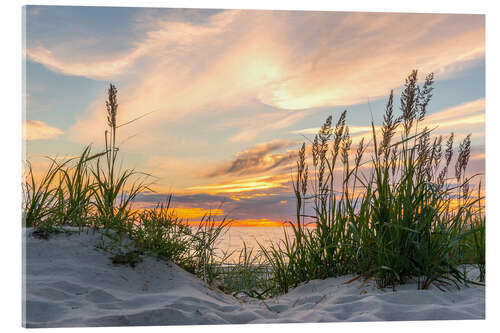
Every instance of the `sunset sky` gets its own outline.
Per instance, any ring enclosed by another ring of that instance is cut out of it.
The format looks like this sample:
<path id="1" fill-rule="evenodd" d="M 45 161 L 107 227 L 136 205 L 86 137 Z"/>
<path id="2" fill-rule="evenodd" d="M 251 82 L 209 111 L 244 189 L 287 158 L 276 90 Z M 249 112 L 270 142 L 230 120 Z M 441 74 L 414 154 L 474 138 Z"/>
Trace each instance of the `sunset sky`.
<path id="1" fill-rule="evenodd" d="M 95 151 L 103 149 L 106 116 L 104 102 L 109 82 L 118 87 L 118 123 L 124 123 L 147 113 L 146 117 L 118 130 L 118 141 L 124 166 L 153 174 L 156 178 L 153 189 L 157 192 L 142 194 L 136 207 L 148 207 L 174 193 L 174 203 L 181 215 L 196 221 L 210 208 L 218 216 L 227 215 L 245 225 L 270 225 L 293 218 L 295 203 L 289 182 L 298 149 L 306 137 L 311 138 L 329 114 L 335 121 L 344 109 L 348 110 L 347 121 L 354 141 L 364 136 L 370 137 L 371 110 L 376 125 L 380 125 L 390 89 L 399 94 L 406 75 L 418 68 L 422 80 L 428 72 L 435 72 L 436 84 L 426 124 L 439 127 L 434 133 L 446 135 L 453 131 L 459 141 L 472 132 L 472 151 L 468 174 L 484 172 L 485 66 L 484 15 L 403 14 L 327 12 L 171 9 L 27 6 L 25 13 L 26 41 L 24 53 L 26 61 L 25 124 L 26 154 L 36 170 L 42 171 L 47 164 L 45 157 L 73 157 L 91 142 Z"/>

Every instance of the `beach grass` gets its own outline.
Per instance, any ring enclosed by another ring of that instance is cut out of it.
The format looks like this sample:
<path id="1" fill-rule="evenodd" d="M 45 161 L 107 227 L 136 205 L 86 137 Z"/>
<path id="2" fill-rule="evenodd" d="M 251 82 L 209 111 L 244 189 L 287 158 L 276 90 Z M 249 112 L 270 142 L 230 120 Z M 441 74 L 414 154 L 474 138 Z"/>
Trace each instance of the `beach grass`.
<path id="1" fill-rule="evenodd" d="M 244 296 L 260 299 L 265 298 L 274 293 L 275 285 L 272 276 L 273 271 L 270 267 L 268 262 L 262 251 L 252 248 L 247 247 L 246 243 L 243 243 L 243 247 L 239 251 L 236 259 L 223 265 L 218 266 L 219 272 L 217 280 L 218 287 L 225 292 L 237 297 Z"/>
<path id="2" fill-rule="evenodd" d="M 139 210 L 132 209 L 134 200 L 139 193 L 150 190 L 150 175 L 131 169 L 120 168 L 118 156 L 119 149 L 116 145 L 117 129 L 122 126 L 116 123 L 118 108 L 116 87 L 111 84 L 107 92 L 106 110 L 108 128 L 105 133 L 105 150 L 92 155 L 91 146 L 87 146 L 79 157 L 60 161 L 50 158 L 49 168 L 38 181 L 28 160 L 25 170 L 25 179 L 23 183 L 23 226 L 35 228 L 34 234 L 47 239 L 52 234 L 64 231 L 63 227 L 68 226 L 78 227 L 80 232 L 85 229 L 101 230 L 101 242 L 97 247 L 110 253 L 113 262 L 130 262 L 134 267 L 137 254 L 142 252 L 172 261 L 210 283 L 215 279 L 217 263 L 227 259 L 218 257 L 216 250 L 216 243 L 230 224 L 230 220 L 217 221 L 209 214 L 204 216 L 197 227 L 193 228 L 176 216 L 174 211 L 170 206 L 170 199 L 165 203 L 159 203 L 155 208 Z"/>
<path id="3" fill-rule="evenodd" d="M 329 116 L 309 146 L 304 142 L 299 151 L 293 185 L 296 201 L 296 221 L 290 222 L 291 228 L 284 228 L 283 240 L 255 249 L 243 247 L 236 262 L 230 262 L 231 253 L 221 252 L 217 244 L 231 224 L 230 220 L 217 221 L 208 213 L 195 228 L 176 216 L 171 204 L 171 198 L 151 209 L 134 210 L 133 203 L 139 193 L 151 190 L 151 175 L 119 167 L 119 149 L 116 145 L 117 130 L 122 126 L 116 123 L 118 108 L 116 87 L 110 84 L 106 106 L 108 128 L 105 133 L 105 151 L 92 153 L 89 145 L 79 157 L 59 162 L 53 158 L 44 176 L 37 180 L 28 161 L 23 184 L 23 224 L 48 237 L 66 226 L 76 226 L 81 230 L 103 230 L 101 248 L 109 252 L 114 261 L 134 265 L 140 262 L 140 253 L 170 260 L 209 283 L 232 295 L 263 298 L 286 292 L 303 282 L 348 274 L 374 279 L 380 288 L 394 287 L 416 278 L 420 289 L 449 284 L 459 287 L 468 281 L 466 272 L 459 267 L 464 264 L 478 265 L 483 283 L 485 275 L 485 219 L 480 186 L 476 191 L 472 182 L 480 176 L 465 177 L 470 154 L 471 140 L 469 135 L 455 149 L 453 132 L 447 137 L 433 136 L 434 129 L 422 127 L 432 95 L 434 78 L 430 73 L 419 86 L 415 70 L 406 79 L 400 102 L 401 115 L 395 116 L 393 91 L 389 95 L 383 124 L 378 134 L 372 121 L 372 138 L 364 138 L 354 147 L 347 123 L 347 111 L 343 112 L 336 123 Z"/>
<path id="4" fill-rule="evenodd" d="M 484 282 L 485 230 L 485 218 L 480 204 L 482 199 L 480 190 L 473 194 L 471 182 L 477 175 L 466 178 L 465 173 L 470 154 L 470 134 L 459 144 L 454 175 L 450 175 L 454 136 L 452 132 L 443 147 L 444 138 L 440 136 L 432 138 L 433 129 L 418 127 L 425 118 L 428 104 L 432 96 L 433 74 L 428 75 L 422 87 L 418 85 L 417 71 L 413 71 L 406 79 L 400 102 L 401 115 L 396 117 L 394 113 L 393 91 L 389 95 L 382 129 L 378 134 L 372 121 L 372 133 L 370 146 L 362 139 L 356 149 L 351 149 L 352 141 L 346 121 L 346 110 L 342 113 L 336 125 L 332 125 L 332 117 L 327 119 L 311 143 L 311 158 L 307 159 L 305 142 L 299 151 L 294 186 L 297 206 L 296 223 L 291 223 L 294 237 L 284 236 L 284 240 L 269 247 L 260 246 L 272 268 L 277 291 L 284 292 L 304 281 L 351 274 L 374 278 L 380 288 L 393 287 L 412 278 L 418 278 L 418 288 L 427 289 L 430 285 L 452 284 L 458 287 L 468 281 L 466 273 L 459 268 L 462 263 L 473 262 L 479 266 Z M 369 148 L 370 156 L 364 157 Z"/>

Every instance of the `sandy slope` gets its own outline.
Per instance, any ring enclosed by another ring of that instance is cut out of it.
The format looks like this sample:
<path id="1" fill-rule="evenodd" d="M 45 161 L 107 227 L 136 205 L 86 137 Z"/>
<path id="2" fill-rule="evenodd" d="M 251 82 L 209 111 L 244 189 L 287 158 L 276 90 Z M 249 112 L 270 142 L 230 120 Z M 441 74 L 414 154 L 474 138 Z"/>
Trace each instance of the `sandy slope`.
<path id="1" fill-rule="evenodd" d="M 476 286 L 443 292 L 435 288 L 419 292 L 414 284 L 400 286 L 396 292 L 390 290 L 382 291 L 375 288 L 372 283 L 359 281 L 345 284 L 352 276 L 312 281 L 303 285 L 280 297 L 265 301 L 243 301 L 209 288 L 200 280 L 175 265 L 147 258 L 135 267 L 113 265 L 107 254 L 93 249 L 99 238 L 91 232 L 78 235 L 59 234 L 47 240 L 40 240 L 31 236 L 31 229 L 23 230 L 25 239 L 27 262 L 24 278 L 26 282 L 26 319 L 24 324 L 28 327 L 157 325 L 301 322 L 460 319 L 483 319 L 485 314 L 485 288 Z"/>

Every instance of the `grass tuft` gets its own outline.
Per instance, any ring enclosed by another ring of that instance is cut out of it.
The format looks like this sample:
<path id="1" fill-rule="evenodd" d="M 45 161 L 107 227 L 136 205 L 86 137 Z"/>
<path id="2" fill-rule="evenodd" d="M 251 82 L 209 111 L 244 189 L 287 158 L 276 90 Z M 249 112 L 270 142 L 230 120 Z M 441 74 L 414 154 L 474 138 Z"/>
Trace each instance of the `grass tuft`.
<path id="1" fill-rule="evenodd" d="M 363 138 L 355 147 L 347 122 L 347 111 L 342 112 L 336 123 L 328 116 L 309 146 L 305 142 L 300 148 L 292 185 L 296 200 L 296 221 L 285 228 L 282 240 L 254 250 L 243 246 L 236 261 L 229 262 L 231 255 L 218 248 L 218 243 L 230 226 L 231 220 L 217 221 L 210 213 L 194 228 L 178 217 L 171 205 L 171 198 L 151 209 L 134 210 L 132 204 L 139 194 L 150 189 L 150 175 L 118 166 L 117 129 L 141 118 L 118 125 L 118 90 L 111 84 L 107 92 L 105 150 L 92 155 L 90 146 L 86 147 L 78 158 L 58 162 L 52 158 L 46 172 L 37 180 L 30 163 L 26 164 L 23 186 L 23 225 L 35 228 L 33 235 L 44 239 L 68 226 L 76 226 L 80 232 L 88 228 L 101 229 L 103 237 L 98 247 L 111 253 L 113 263 L 134 266 L 141 261 L 142 254 L 172 261 L 211 284 L 232 295 L 264 298 L 285 292 L 305 281 L 350 274 L 374 279 L 380 288 L 392 287 L 417 278 L 419 289 L 426 289 L 433 285 L 453 285 L 457 287 L 469 282 L 466 271 L 460 268 L 463 264 L 475 264 L 480 272 L 480 283 L 485 280 L 485 219 L 481 185 L 476 189 L 473 183 L 478 175 L 467 177 L 466 172 L 471 150 L 471 135 L 467 136 L 454 151 L 455 135 L 433 137 L 433 129 L 421 128 L 432 96 L 434 77 L 432 73 L 427 75 L 422 86 L 418 84 L 418 73 L 414 69 L 406 79 L 400 99 L 400 116 L 395 115 L 394 94 L 390 92 L 381 129 L 378 134 L 372 122 L 371 142 Z"/>
<path id="2" fill-rule="evenodd" d="M 419 289 L 427 289 L 432 284 L 451 284 L 457 286 L 468 281 L 467 274 L 458 267 L 467 262 L 477 264 L 481 272 L 481 281 L 484 281 L 484 216 L 482 212 L 480 188 L 476 195 L 472 195 L 471 183 L 474 177 L 465 177 L 471 146 L 470 134 L 459 144 L 454 179 L 447 175 L 453 155 L 453 133 L 449 135 L 443 151 L 443 137 L 431 138 L 432 129 L 418 127 L 424 119 L 432 94 L 434 78 L 432 73 L 426 76 L 423 86 L 419 86 L 416 69 L 406 79 L 400 102 L 401 116 L 394 116 L 394 95 L 390 93 L 381 130 L 377 133 L 372 122 L 371 153 L 367 159 L 364 155 L 368 147 L 362 139 L 355 151 L 351 148 L 352 142 L 346 122 L 346 110 L 342 113 L 334 127 L 329 116 L 312 141 L 311 160 L 307 155 L 305 142 L 298 152 L 297 172 L 293 183 L 297 206 L 297 220 L 292 224 L 293 238 L 285 232 L 283 241 L 261 248 L 272 270 L 272 277 L 278 291 L 285 292 L 303 282 L 351 273 L 374 278 L 380 288 L 396 286 L 416 277 Z"/>

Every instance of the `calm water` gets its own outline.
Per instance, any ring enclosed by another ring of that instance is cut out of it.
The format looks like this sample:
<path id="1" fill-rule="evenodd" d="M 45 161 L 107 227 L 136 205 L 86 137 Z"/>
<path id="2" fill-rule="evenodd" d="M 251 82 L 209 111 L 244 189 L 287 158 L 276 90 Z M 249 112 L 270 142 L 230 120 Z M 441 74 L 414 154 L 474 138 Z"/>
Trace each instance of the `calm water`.
<path id="1" fill-rule="evenodd" d="M 244 242 L 248 248 L 254 248 L 254 254 L 259 248 L 257 241 L 264 246 L 268 246 L 271 241 L 276 243 L 285 238 L 284 235 L 283 227 L 230 227 L 218 245 L 221 250 L 230 251 L 236 251 L 231 258 L 237 261 L 239 254 L 241 248 L 242 250 Z M 291 227 L 285 227 L 286 231 L 290 237 L 293 233 Z"/>

